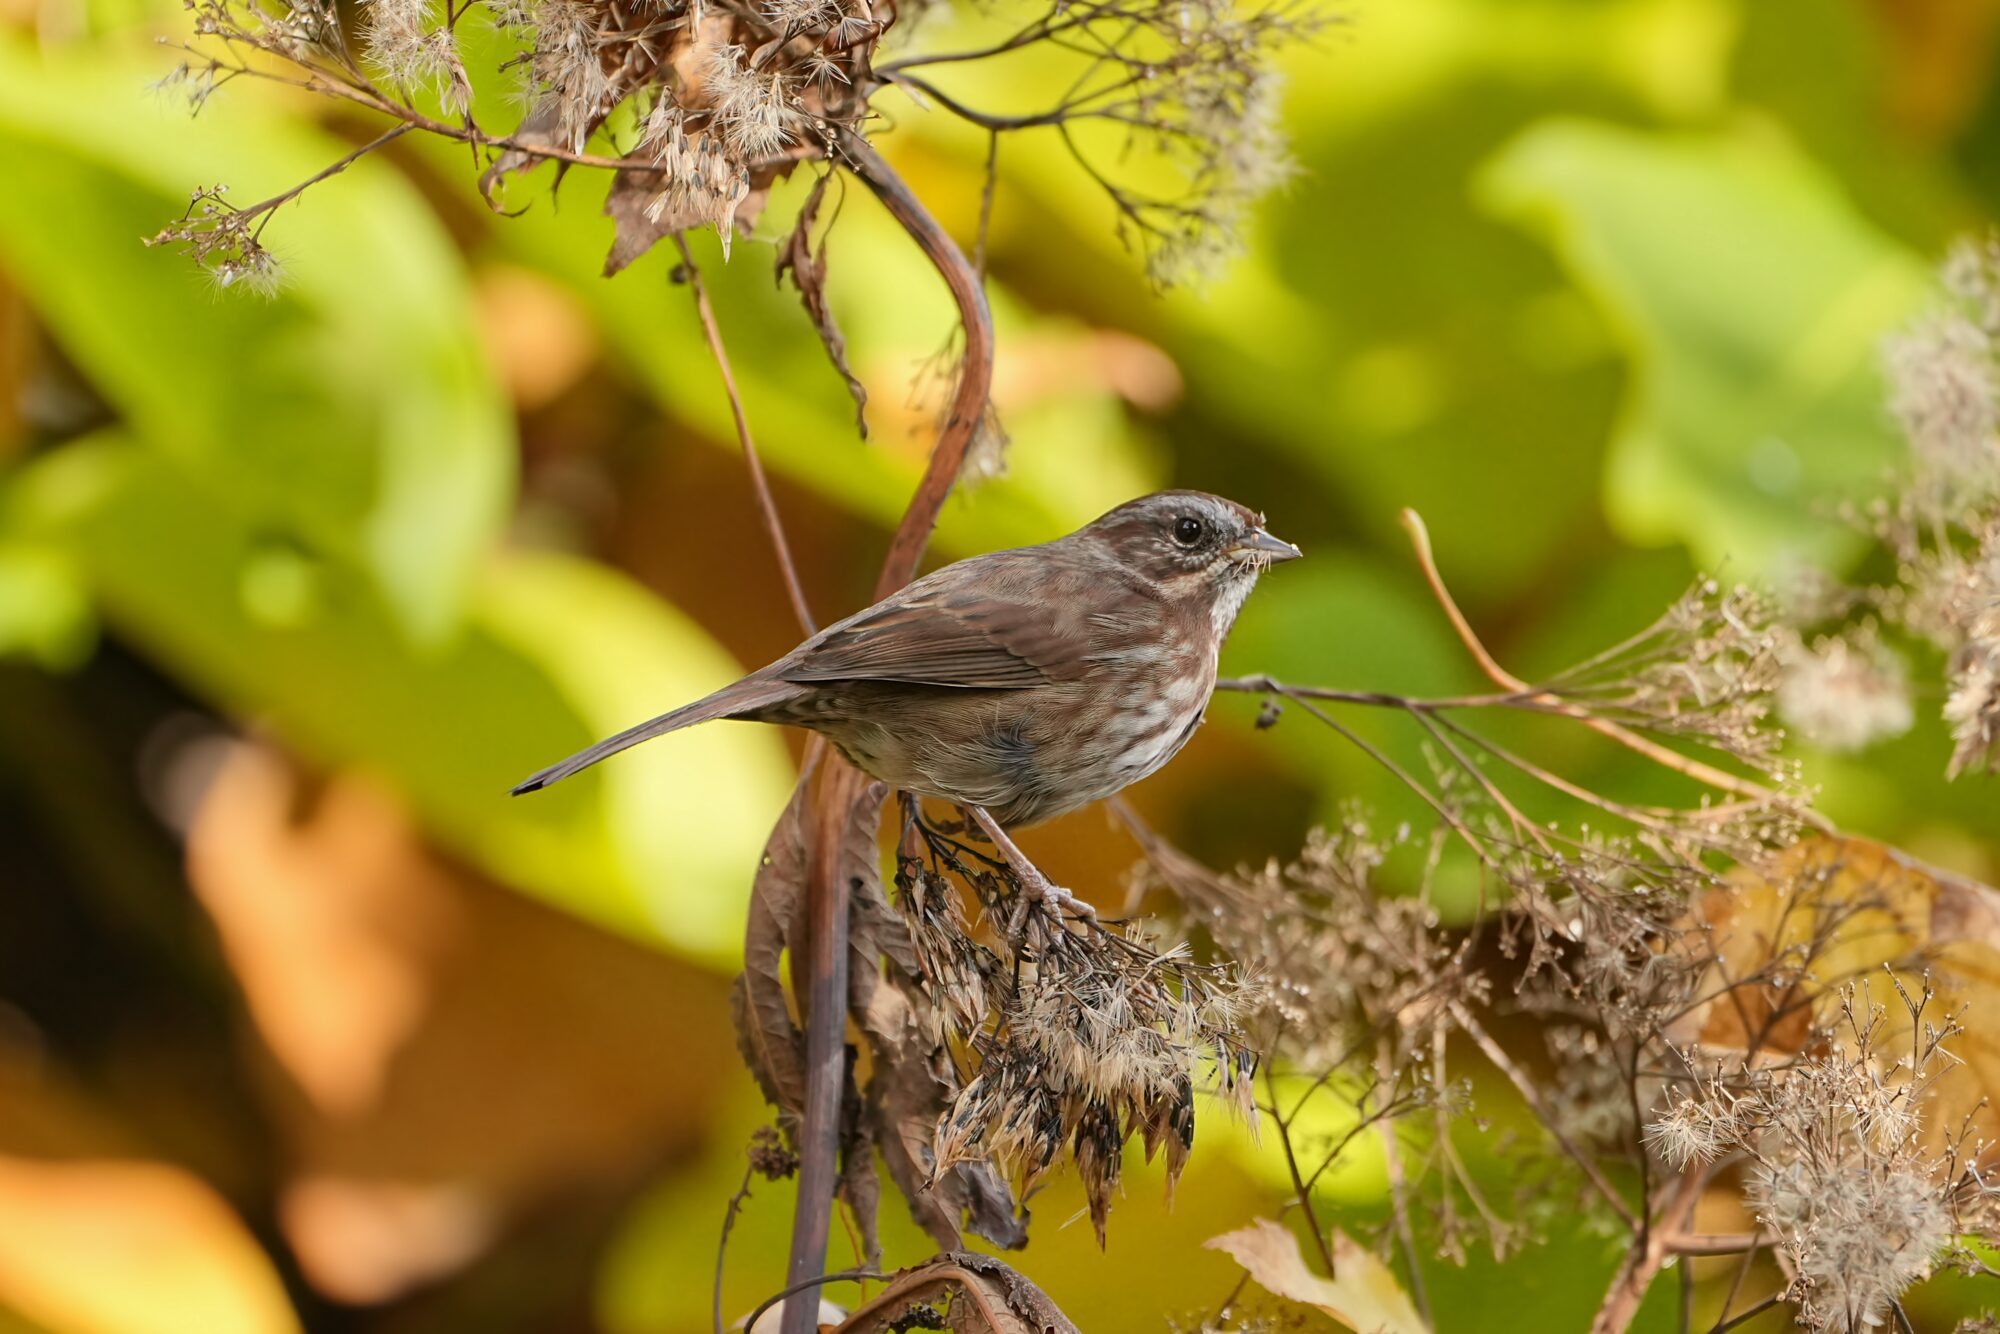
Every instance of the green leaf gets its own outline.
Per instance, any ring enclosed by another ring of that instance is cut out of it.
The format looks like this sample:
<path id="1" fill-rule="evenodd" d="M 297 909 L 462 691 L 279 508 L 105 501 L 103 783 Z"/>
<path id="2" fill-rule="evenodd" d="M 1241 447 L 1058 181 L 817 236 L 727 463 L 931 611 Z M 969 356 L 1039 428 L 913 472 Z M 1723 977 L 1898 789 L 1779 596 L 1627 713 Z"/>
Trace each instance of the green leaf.
<path id="1" fill-rule="evenodd" d="M 1858 536 L 1813 511 L 1816 504 L 1857 494 L 1879 480 L 1899 449 L 1886 420 L 1874 355 L 1880 338 L 1919 306 L 1928 285 L 1922 263 L 1859 217 L 1836 184 L 1769 127 L 1746 127 L 1719 134 L 1660 134 L 1577 120 L 1549 120 L 1525 132 L 1491 160 L 1478 185 L 1487 207 L 1538 231 L 1617 328 L 1631 364 L 1631 380 L 1606 474 L 1607 507 L 1625 536 L 1642 543 L 1686 542 L 1703 562 L 1755 574 L 1792 558 L 1835 564 L 1858 550 Z"/>
<path id="2" fill-rule="evenodd" d="M 65 445 L 24 470 L 10 496 L 7 529 L 62 548 L 85 576 L 108 621 L 171 672 L 241 716 L 264 720 L 292 747 L 325 763 L 360 766 L 394 789 L 445 844 L 494 876 L 607 925 L 715 963 L 736 958 L 751 869 L 789 786 L 789 764 L 774 730 L 748 727 L 699 728 L 532 797 L 510 798 L 511 783 L 613 730 L 727 684 L 740 670 L 693 624 L 611 569 L 565 556 L 519 553 L 489 559 L 471 588 L 463 631 L 440 649 L 413 647 L 366 576 L 333 560 L 315 560 L 271 538 L 170 457 L 114 434 Z"/>
<path id="3" fill-rule="evenodd" d="M 140 244 L 183 213 L 192 186 L 230 179 L 238 205 L 294 187 L 352 149 L 236 86 L 193 120 L 157 105 L 144 88 L 172 68 L 164 52 L 146 62 L 31 55 L 16 43 L 0 41 L 0 149 L 12 191 L 38 205 L 0 210 L 0 266 L 26 293 L 59 342 L 142 442 L 171 456 L 203 484 L 231 496 L 276 537 L 368 569 L 408 632 L 435 644 L 451 629 L 475 576 L 477 559 L 498 532 L 510 504 L 515 451 L 502 397 L 479 349 L 462 262 L 422 195 L 386 164 L 365 160 L 310 190 L 272 229 L 289 274 L 276 300 L 214 291 L 190 260 Z"/>
<path id="4" fill-rule="evenodd" d="M 20 655 L 54 672 L 75 667 L 88 657 L 95 641 L 95 624 L 87 593 L 70 562 L 59 552 L 42 545 L 0 543 L 0 658 Z"/>

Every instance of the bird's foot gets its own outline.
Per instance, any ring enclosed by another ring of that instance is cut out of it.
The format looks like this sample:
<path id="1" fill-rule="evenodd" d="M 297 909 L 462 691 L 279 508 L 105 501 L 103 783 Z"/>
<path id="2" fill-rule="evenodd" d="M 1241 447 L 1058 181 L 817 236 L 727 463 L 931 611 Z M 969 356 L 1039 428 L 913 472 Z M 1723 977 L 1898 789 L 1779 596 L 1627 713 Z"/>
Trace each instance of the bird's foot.
<path id="1" fill-rule="evenodd" d="M 1022 854 L 991 814 L 977 806 L 962 807 L 969 820 L 993 842 L 1021 891 L 1009 920 L 1009 935 L 1020 936 L 1030 905 L 1038 905 L 1046 911 L 1059 929 L 1063 924 L 1066 915 L 1095 924 L 1098 916 L 1094 907 L 1053 882 Z"/>
<path id="2" fill-rule="evenodd" d="M 1031 874 L 1016 876 L 1022 891 L 1012 915 L 1010 934 L 1020 936 L 1028 910 L 1037 906 L 1048 913 L 1056 927 L 1062 927 L 1066 917 L 1094 923 L 1099 919 L 1095 907 L 1063 887 L 1056 885 L 1038 870 L 1030 867 Z"/>

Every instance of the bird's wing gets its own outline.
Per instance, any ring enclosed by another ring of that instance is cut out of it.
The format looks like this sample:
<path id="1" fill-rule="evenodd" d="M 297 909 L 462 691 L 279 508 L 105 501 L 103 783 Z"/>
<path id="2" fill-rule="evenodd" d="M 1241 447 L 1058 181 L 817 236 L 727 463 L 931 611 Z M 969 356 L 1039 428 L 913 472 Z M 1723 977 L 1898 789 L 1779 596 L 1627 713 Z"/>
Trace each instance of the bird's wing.
<path id="1" fill-rule="evenodd" d="M 986 557 L 949 567 L 824 632 L 776 667 L 774 674 L 788 681 L 879 680 L 966 688 L 1026 689 L 1073 677 L 1086 667 L 1081 625 L 1073 624 L 1049 579 L 1022 563 Z"/>

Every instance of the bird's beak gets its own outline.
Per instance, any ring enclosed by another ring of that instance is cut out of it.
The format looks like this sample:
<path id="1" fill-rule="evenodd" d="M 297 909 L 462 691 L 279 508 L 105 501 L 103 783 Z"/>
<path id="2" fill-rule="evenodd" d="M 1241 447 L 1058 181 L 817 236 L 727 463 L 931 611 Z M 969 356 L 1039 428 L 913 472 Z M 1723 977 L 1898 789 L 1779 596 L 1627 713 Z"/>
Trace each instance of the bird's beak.
<path id="1" fill-rule="evenodd" d="M 1303 554 L 1297 547 L 1274 536 L 1260 528 L 1255 530 L 1231 548 L 1230 554 L 1241 560 L 1254 560 L 1263 564 L 1268 564 L 1297 559 Z"/>

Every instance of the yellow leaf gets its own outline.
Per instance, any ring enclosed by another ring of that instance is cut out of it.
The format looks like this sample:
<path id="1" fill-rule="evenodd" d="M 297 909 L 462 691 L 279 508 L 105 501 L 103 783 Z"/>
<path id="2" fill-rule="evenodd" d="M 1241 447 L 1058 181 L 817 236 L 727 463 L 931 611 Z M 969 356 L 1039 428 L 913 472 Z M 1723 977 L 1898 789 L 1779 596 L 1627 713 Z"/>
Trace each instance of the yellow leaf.
<path id="1" fill-rule="evenodd" d="M 1259 1218 L 1248 1227 L 1210 1239 L 1204 1246 L 1230 1254 L 1258 1283 L 1276 1296 L 1316 1307 L 1350 1327 L 1357 1334 L 1428 1334 L 1428 1327 L 1419 1316 L 1392 1271 L 1373 1254 L 1336 1229 L 1330 1237 L 1337 1276 L 1330 1279 L 1314 1273 L 1306 1266 L 1295 1235 L 1274 1221 Z"/>
<path id="2" fill-rule="evenodd" d="M 1811 837 L 1787 849 L 1760 872 L 1741 868 L 1697 905 L 1696 914 L 1709 933 L 1717 957 L 1698 993 L 1709 998 L 1675 1025 L 1671 1037 L 1711 1048 L 1788 1055 L 1799 1052 L 1844 987 L 1854 985 L 1882 1016 L 1875 1040 L 1878 1051 L 1908 1054 L 1915 1035 L 1890 975 L 1912 995 L 1920 995 L 1927 979 L 1936 996 L 1923 1021 L 1937 1025 L 1949 1014 L 1984 1015 L 2000 1000 L 2000 892 L 1923 866 L 1895 850 L 1859 837 Z M 1939 1072 L 1924 1092 L 1925 1138 L 1934 1150 L 1966 1129 L 1990 1143 L 2000 1132 L 2000 1041 L 1982 1025 L 1970 1024 L 1944 1045 L 1960 1063 Z M 1782 982 L 1746 982 L 1764 974 L 1779 963 Z"/>
<path id="3" fill-rule="evenodd" d="M 298 1323 L 268 1258 L 213 1189 L 185 1170 L 153 1162 L 44 1160 L 0 1155 L 0 1304 L 59 1334 L 298 1334 Z"/>

